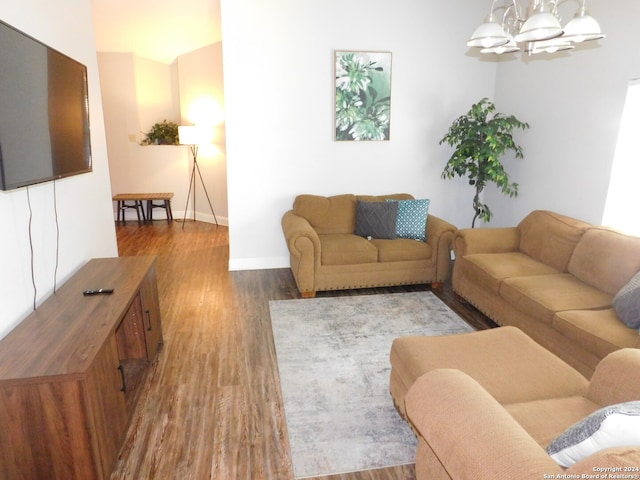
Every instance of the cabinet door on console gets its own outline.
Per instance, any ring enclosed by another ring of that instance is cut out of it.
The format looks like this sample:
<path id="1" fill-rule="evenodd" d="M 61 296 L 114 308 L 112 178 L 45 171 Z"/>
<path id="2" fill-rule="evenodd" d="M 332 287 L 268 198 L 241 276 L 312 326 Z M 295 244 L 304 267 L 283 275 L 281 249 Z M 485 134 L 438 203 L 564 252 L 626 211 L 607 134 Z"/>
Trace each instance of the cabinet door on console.
<path id="1" fill-rule="evenodd" d="M 156 275 L 154 266 L 148 273 L 142 282 L 140 289 L 145 329 L 145 337 L 147 349 L 147 357 L 149 361 L 155 360 L 159 349 L 163 342 L 163 338 L 161 324 L 159 297 L 157 289 Z"/>
<path id="2" fill-rule="evenodd" d="M 96 479 L 89 431 L 87 430 L 81 381 L 56 381 L 26 384 L 17 384 L 0 389 L 0 477 L 4 480 L 40 479 L 62 480 L 73 479 Z"/>
<path id="3" fill-rule="evenodd" d="M 0 440 L 0 477 L 4 480 L 40 479 L 55 480 L 108 480 L 126 432 L 128 418 L 118 369 L 119 363 L 115 336 L 111 337 L 103 346 L 86 373 L 79 378 L 46 378 L 38 383 L 24 383 L 0 389 L 0 426 L 2 433 Z"/>
<path id="4" fill-rule="evenodd" d="M 85 391 L 87 398 L 86 408 L 94 449 L 94 458 L 99 479 L 108 479 L 117 457 L 121 445 L 128 426 L 128 415 L 123 388 L 123 378 L 119 369 L 120 363 L 115 335 L 111 336 L 95 360 L 87 375 Z M 90 478 L 81 476 L 77 478 Z"/>
<path id="5" fill-rule="evenodd" d="M 119 355 L 121 359 L 147 359 L 147 350 L 145 340 L 145 323 L 141 298 L 139 293 L 134 299 L 130 307 L 122 320 L 116 329 L 116 333 Z"/>

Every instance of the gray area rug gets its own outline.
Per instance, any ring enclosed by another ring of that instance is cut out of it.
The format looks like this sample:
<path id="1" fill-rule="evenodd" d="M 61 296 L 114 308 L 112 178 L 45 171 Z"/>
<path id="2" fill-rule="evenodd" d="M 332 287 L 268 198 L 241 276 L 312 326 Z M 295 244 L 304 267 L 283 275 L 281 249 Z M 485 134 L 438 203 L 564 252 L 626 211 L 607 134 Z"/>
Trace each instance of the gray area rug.
<path id="1" fill-rule="evenodd" d="M 474 330 L 430 291 L 420 292 L 274 301 L 269 304 L 295 477 L 299 478 L 353 472 L 414 463 L 417 442 L 410 428 L 396 412 L 389 391 L 389 351 L 394 338 L 407 335 L 441 335 L 468 332 Z"/>

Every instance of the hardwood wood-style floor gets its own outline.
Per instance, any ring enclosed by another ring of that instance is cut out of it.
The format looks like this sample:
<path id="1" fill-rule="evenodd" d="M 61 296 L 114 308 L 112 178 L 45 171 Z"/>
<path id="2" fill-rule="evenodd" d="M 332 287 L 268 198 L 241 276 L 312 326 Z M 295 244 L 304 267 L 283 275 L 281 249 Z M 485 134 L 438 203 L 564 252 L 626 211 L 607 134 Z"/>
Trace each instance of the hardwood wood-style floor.
<path id="1" fill-rule="evenodd" d="M 164 334 L 164 347 L 145 384 L 118 462 L 110 480 L 202 480 L 206 479 L 243 480 L 289 480 L 294 479 L 268 307 L 269 300 L 300 298 L 289 269 L 282 269 L 228 272 L 228 228 L 200 222 L 172 223 L 158 221 L 142 225 L 132 222 L 117 225 L 119 255 L 158 255 L 157 273 Z M 322 477 L 327 480 L 410 480 L 415 478 L 413 465 Z M 449 286 L 433 291 L 475 328 L 487 328 L 492 324 L 472 307 L 457 301 Z M 318 294 L 319 296 L 365 294 L 426 290 L 428 285 Z"/>

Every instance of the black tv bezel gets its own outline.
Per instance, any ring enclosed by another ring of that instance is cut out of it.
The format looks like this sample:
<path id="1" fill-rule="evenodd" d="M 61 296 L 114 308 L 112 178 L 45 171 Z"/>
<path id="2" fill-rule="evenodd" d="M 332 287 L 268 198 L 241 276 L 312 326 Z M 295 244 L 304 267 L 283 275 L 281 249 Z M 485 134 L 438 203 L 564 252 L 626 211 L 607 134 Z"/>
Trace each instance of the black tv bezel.
<path id="1" fill-rule="evenodd" d="M 59 55 L 79 66 L 83 72 L 84 88 L 84 118 L 86 118 L 86 125 L 83 125 L 83 131 L 86 131 L 87 139 L 87 155 L 85 159 L 85 168 L 77 169 L 44 177 L 36 177 L 26 180 L 13 183 L 8 183 L 5 178 L 4 171 L 4 160 L 0 150 L 0 190 L 5 191 L 15 190 L 24 187 L 48 182 L 92 172 L 93 167 L 89 98 L 88 70 L 86 65 L 64 53 L 52 47 L 4 21 L 0 19 L 0 26 L 8 28 L 28 39 L 42 46 L 46 49 Z"/>

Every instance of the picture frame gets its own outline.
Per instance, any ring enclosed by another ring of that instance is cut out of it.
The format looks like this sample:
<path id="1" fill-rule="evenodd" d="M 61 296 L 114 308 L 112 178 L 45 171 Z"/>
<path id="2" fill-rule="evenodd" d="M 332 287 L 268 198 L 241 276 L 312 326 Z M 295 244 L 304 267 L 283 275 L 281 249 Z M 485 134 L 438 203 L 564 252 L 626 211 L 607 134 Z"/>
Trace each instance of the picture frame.
<path id="1" fill-rule="evenodd" d="M 391 52 L 376 52 L 336 50 L 334 57 L 335 79 L 335 141 L 390 141 L 391 99 L 391 74 L 392 56 Z"/>

